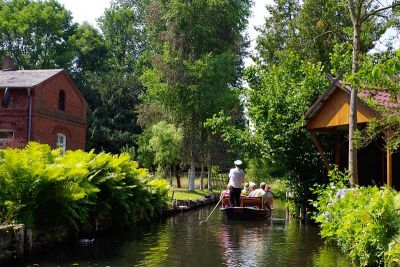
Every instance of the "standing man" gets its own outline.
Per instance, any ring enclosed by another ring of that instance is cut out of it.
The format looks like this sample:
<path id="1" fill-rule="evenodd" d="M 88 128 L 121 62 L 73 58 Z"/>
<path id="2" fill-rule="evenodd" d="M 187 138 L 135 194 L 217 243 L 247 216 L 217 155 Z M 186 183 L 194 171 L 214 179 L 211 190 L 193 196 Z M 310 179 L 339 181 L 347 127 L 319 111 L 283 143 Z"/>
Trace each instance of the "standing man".
<path id="1" fill-rule="evenodd" d="M 228 185 L 230 189 L 230 200 L 231 206 L 239 206 L 240 204 L 240 199 L 241 189 L 242 191 L 241 185 L 244 181 L 245 174 L 241 168 L 242 162 L 241 160 L 237 160 L 235 161 L 234 162 L 235 168 L 230 169 L 229 176 L 229 181 Z"/>

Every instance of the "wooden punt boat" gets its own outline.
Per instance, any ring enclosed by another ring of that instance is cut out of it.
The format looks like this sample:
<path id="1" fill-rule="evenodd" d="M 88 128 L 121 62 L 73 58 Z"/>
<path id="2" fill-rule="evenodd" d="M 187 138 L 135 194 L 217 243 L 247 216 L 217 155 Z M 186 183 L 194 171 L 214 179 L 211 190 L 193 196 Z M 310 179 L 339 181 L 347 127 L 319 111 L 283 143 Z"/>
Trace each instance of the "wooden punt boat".
<path id="1" fill-rule="evenodd" d="M 220 210 L 228 219 L 239 220 L 253 220 L 269 218 L 271 217 L 271 210 L 265 207 L 264 208 L 263 197 L 241 197 L 241 203 L 240 207 L 231 207 L 226 205 L 226 203 L 229 203 L 229 198 L 225 197 L 223 199 L 223 206 Z"/>

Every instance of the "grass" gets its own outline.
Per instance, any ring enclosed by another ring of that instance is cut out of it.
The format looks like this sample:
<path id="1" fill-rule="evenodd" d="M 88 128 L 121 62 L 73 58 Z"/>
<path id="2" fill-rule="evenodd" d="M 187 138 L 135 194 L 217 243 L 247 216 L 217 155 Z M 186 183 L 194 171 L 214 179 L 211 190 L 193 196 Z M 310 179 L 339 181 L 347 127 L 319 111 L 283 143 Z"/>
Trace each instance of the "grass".
<path id="1" fill-rule="evenodd" d="M 193 200 L 204 199 L 204 196 L 209 194 L 216 193 L 220 193 L 220 191 L 218 190 L 214 190 L 210 191 L 206 189 L 203 191 L 201 191 L 197 189 L 193 192 L 189 192 L 186 188 L 174 188 L 174 187 L 170 189 L 168 195 L 170 199 L 172 195 L 173 190 L 175 192 L 174 195 L 174 199 L 177 200 Z"/>

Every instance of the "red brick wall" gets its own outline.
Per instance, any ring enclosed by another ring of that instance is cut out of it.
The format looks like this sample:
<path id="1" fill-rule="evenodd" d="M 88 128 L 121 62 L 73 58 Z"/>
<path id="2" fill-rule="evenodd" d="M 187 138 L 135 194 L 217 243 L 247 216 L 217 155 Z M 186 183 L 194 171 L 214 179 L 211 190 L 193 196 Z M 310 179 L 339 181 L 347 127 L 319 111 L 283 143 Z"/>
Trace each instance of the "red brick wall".
<path id="1" fill-rule="evenodd" d="M 35 110 L 39 108 L 49 111 L 67 115 L 75 117 L 80 119 L 86 121 L 87 105 L 83 98 L 79 94 L 74 87 L 74 86 L 64 72 L 62 72 L 54 76 L 42 85 L 35 88 L 34 107 Z M 64 91 L 66 96 L 65 101 L 65 111 L 58 111 L 58 101 L 60 89 Z"/>
<path id="2" fill-rule="evenodd" d="M 46 116 L 34 114 L 33 118 L 32 127 L 32 140 L 42 143 L 49 144 L 51 147 L 56 148 L 57 140 L 57 134 L 63 134 L 66 136 L 66 140 L 67 150 L 85 149 L 86 128 L 85 125 L 81 125 L 74 123 L 69 123 L 64 121 L 51 118 L 47 118 Z"/>
<path id="3" fill-rule="evenodd" d="M 28 111 L 28 98 L 26 89 L 11 89 L 11 97 L 10 102 L 8 108 L 3 108 L 1 105 L 1 100 L 3 99 L 4 89 L 0 90 L 0 129 L 14 130 L 14 139 L 27 139 Z"/>
<path id="4" fill-rule="evenodd" d="M 65 72 L 61 72 L 47 81 L 36 87 L 32 92 L 32 127 L 31 140 L 48 144 L 54 148 L 56 147 L 58 133 L 64 134 L 67 138 L 67 149 L 85 149 L 87 103 L 79 93 Z M 11 94 L 11 101 L 9 106 L 6 110 L 0 106 L 0 129 L 7 129 L 14 130 L 14 137 L 17 139 L 26 139 L 28 132 L 28 97 L 26 89 L 12 89 Z M 65 111 L 58 110 L 58 101 L 60 89 L 65 92 Z M 4 89 L 0 89 L 0 104 L 4 93 Z"/>
<path id="5" fill-rule="evenodd" d="M 48 144 L 55 148 L 56 145 L 58 132 L 67 136 L 67 149 L 84 149 L 86 136 L 86 123 L 87 105 L 85 101 L 74 86 L 72 82 L 63 71 L 36 88 L 34 93 L 33 106 L 32 140 Z M 59 99 L 59 93 L 62 89 L 65 94 L 65 110 L 63 111 L 58 109 Z"/>

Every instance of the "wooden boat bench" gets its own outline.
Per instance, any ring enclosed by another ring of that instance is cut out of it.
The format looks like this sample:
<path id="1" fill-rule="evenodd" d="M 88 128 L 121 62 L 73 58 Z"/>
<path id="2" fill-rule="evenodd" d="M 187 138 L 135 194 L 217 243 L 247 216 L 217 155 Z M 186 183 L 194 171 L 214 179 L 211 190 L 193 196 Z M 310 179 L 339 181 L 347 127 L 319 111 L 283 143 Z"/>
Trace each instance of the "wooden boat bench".
<path id="1" fill-rule="evenodd" d="M 253 197 L 241 196 L 240 199 L 240 207 L 257 207 L 261 209 L 265 208 L 264 207 L 263 198 L 261 197 Z M 229 206 L 230 204 L 230 200 L 228 196 L 223 196 L 222 203 L 223 207 Z"/>
<path id="2" fill-rule="evenodd" d="M 264 208 L 263 203 L 263 198 L 261 197 L 247 197 L 242 196 L 241 199 L 241 207 L 257 207 L 261 209 L 263 209 Z"/>

